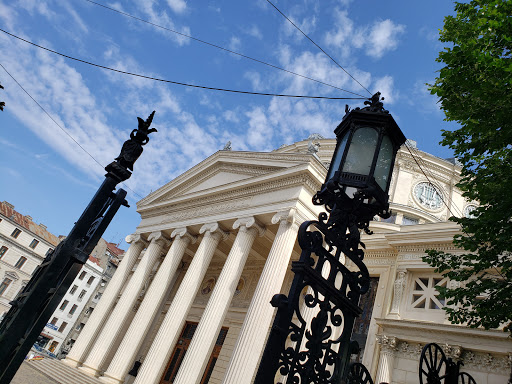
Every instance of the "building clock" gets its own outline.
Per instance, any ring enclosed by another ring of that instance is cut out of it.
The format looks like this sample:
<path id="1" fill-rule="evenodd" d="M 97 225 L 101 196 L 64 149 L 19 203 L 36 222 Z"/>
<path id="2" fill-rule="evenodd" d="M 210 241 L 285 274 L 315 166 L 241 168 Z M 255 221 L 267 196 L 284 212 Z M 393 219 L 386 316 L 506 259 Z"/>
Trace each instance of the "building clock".
<path id="1" fill-rule="evenodd" d="M 414 189 L 414 195 L 418 202 L 423 206 L 429 209 L 434 210 L 441 208 L 443 201 L 442 195 L 440 191 L 436 187 L 430 183 L 426 182 L 423 182 L 416 185 Z"/>

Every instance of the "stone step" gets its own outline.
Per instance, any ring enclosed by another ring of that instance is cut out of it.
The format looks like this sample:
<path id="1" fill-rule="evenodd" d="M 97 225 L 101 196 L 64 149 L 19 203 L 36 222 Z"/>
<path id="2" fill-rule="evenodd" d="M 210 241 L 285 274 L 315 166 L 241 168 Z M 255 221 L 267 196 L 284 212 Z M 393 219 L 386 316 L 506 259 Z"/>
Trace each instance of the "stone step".
<path id="1" fill-rule="evenodd" d="M 88 376 L 76 368 L 70 367 L 61 362 L 60 360 L 48 358 L 45 358 L 41 360 L 33 360 L 28 362 L 30 366 L 50 378 L 61 384 L 102 384 L 102 382 L 95 378 Z"/>

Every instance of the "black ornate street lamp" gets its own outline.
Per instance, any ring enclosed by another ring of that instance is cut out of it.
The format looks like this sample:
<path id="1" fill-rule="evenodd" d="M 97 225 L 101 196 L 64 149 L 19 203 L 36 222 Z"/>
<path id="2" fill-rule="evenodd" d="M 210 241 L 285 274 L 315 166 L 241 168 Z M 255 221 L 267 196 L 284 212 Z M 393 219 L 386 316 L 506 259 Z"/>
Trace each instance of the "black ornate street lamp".
<path id="1" fill-rule="evenodd" d="M 35 341 L 76 277 L 121 205 L 127 206 L 126 191 L 120 188 L 114 193 L 117 185 L 131 177 L 134 164 L 143 151 L 143 146 L 149 142 L 149 134 L 158 131 L 154 128 L 150 128 L 155 112 L 154 110 L 146 120 L 138 117 L 138 128 L 131 131 L 129 140 L 125 141 L 118 157 L 111 163 L 105 167 L 106 172 L 105 179 L 67 236 L 53 251 L 48 253 L 42 264 L 37 267 L 30 281 L 14 301 L 10 302 L 11 307 L 0 325 L 0 384 L 9 384 Z"/>
<path id="2" fill-rule="evenodd" d="M 376 216 L 389 217 L 388 191 L 396 153 L 406 139 L 391 115 L 383 107 L 379 92 L 365 102 L 366 108 L 346 109 L 346 114 L 336 130 L 337 144 L 325 183 L 313 198 L 314 205 L 324 205 L 327 212 L 322 212 L 317 220 L 304 222 L 299 229 L 298 239 L 302 252 L 299 260 L 292 263 L 292 270 L 295 274 L 288 297 L 280 294 L 274 296 L 270 304 L 278 309 L 254 384 L 268 384 L 279 382 L 280 377 L 287 376 L 286 384 L 337 383 L 341 380 L 359 382 L 371 380 L 365 368 L 360 364 L 349 366 L 350 354 L 357 348 L 351 340 L 353 322 L 362 310 L 358 307 L 360 295 L 368 292 L 370 281 L 369 273 L 363 262 L 364 253 L 360 247 L 360 229 L 371 235 L 368 223 Z M 350 271 L 345 265 L 345 260 L 351 260 L 356 269 Z"/>

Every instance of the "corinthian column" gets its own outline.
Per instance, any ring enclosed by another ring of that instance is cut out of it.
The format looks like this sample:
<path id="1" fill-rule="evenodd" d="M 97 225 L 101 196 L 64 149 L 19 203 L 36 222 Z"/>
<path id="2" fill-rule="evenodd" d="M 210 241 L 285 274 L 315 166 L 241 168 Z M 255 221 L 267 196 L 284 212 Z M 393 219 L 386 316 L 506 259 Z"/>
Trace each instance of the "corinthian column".
<path id="1" fill-rule="evenodd" d="M 171 246 L 166 256 L 153 280 L 149 289 L 146 293 L 142 302 L 113 359 L 101 380 L 107 383 L 118 384 L 123 383 L 124 379 L 134 362 L 138 351 L 141 346 L 162 303 L 165 298 L 171 283 L 182 258 L 188 245 L 195 242 L 196 238 L 188 233 L 186 228 L 178 228 L 171 234 L 171 238 L 176 237 Z"/>
<path id="2" fill-rule="evenodd" d="M 292 253 L 300 223 L 296 221 L 295 208 L 287 211 L 277 213 L 272 219 L 273 224 L 279 223 L 279 227 L 248 310 L 222 384 L 250 384 L 257 367 L 261 350 L 263 349 L 269 327 L 271 323 L 274 309 L 270 304 L 273 295 L 280 292 Z"/>
<path id="3" fill-rule="evenodd" d="M 175 380 L 175 384 L 196 384 L 200 381 L 217 338 L 235 290 L 254 240 L 258 234 L 262 236 L 266 230 L 256 223 L 254 217 L 235 220 L 233 229 L 240 228 L 230 252 L 199 323 Z"/>
<path id="4" fill-rule="evenodd" d="M 69 353 L 63 361 L 65 364 L 76 367 L 85 361 L 87 354 L 92 346 L 101 330 L 102 326 L 111 312 L 115 302 L 135 263 L 146 244 L 139 234 L 126 236 L 125 241 L 131 245 L 124 256 L 95 309 L 88 320 L 86 325 L 80 334 Z"/>
<path id="5" fill-rule="evenodd" d="M 385 335 L 377 335 L 377 340 L 380 347 L 380 354 L 379 365 L 375 383 L 391 383 L 392 378 L 393 366 L 395 357 L 395 353 L 398 344 L 398 340 L 394 337 L 389 337 Z"/>
<path id="6" fill-rule="evenodd" d="M 182 281 L 167 313 L 150 348 L 138 373 L 134 384 L 155 384 L 159 383 L 181 332 L 191 306 L 209 265 L 213 255 L 221 239 L 226 239 L 228 234 L 220 229 L 218 223 L 206 224 L 200 229 L 200 234 L 205 234 Z"/>
<path id="7" fill-rule="evenodd" d="M 98 376 L 99 371 L 103 368 L 109 355 L 117 340 L 138 298 L 141 291 L 148 279 L 150 274 L 154 267 L 155 263 L 162 252 L 163 247 L 168 243 L 161 232 L 155 232 L 150 234 L 148 239 L 150 243 L 144 255 L 140 261 L 136 269 L 117 304 L 112 312 L 92 349 L 83 365 L 80 369 L 89 375 Z"/>

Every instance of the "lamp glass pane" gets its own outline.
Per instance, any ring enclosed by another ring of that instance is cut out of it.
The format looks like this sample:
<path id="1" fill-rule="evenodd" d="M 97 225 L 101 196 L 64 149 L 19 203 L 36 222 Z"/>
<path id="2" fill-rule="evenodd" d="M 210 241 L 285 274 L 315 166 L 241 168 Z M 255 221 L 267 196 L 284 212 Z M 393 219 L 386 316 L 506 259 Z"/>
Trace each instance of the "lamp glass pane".
<path id="1" fill-rule="evenodd" d="M 390 175 L 391 163 L 393 159 L 393 145 L 390 138 L 386 134 L 383 138 L 374 173 L 375 180 L 382 190 L 386 191 L 389 180 Z"/>
<path id="2" fill-rule="evenodd" d="M 347 156 L 343 168 L 343 172 L 347 172 L 364 175 L 369 175 L 376 148 L 378 137 L 378 131 L 369 127 L 361 127 L 354 132 Z"/>
<path id="3" fill-rule="evenodd" d="M 342 159 L 345 149 L 349 134 L 349 131 L 347 131 L 341 140 L 336 152 L 335 156 L 331 163 L 329 175 L 328 174 L 327 180 L 329 180 L 333 177 L 335 172 L 339 170 L 340 163 Z"/>

